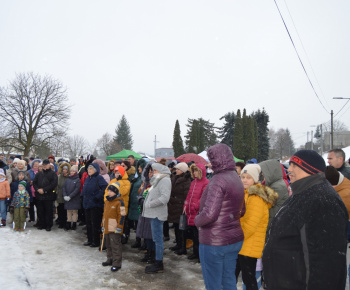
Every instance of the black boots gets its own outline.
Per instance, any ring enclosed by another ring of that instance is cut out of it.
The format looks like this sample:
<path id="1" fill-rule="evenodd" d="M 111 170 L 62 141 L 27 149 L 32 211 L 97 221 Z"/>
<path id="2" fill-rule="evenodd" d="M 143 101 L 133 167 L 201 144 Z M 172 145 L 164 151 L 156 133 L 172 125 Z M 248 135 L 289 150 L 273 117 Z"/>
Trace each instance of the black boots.
<path id="1" fill-rule="evenodd" d="M 66 225 L 64 230 L 66 231 L 71 230 L 71 222 L 66 222 Z"/>
<path id="2" fill-rule="evenodd" d="M 145 269 L 145 273 L 149 274 L 156 273 L 163 273 L 164 269 L 163 262 L 162 260 L 158 261 L 160 260 L 155 260 L 155 263 L 151 265 L 146 267 Z"/>
<path id="3" fill-rule="evenodd" d="M 140 248 L 141 246 L 141 238 L 136 238 L 136 242 L 130 247 L 132 248 Z"/>
<path id="4" fill-rule="evenodd" d="M 178 245 L 168 248 L 173 251 L 177 251 L 181 249 L 182 248 Z"/>
<path id="5" fill-rule="evenodd" d="M 73 224 L 71 228 L 72 230 L 76 230 L 76 226 L 78 226 L 76 224 L 78 223 L 74 222 L 73 223 Z"/>
<path id="6" fill-rule="evenodd" d="M 151 254 L 151 250 L 148 250 L 147 248 L 147 253 L 146 251 L 145 256 L 139 261 L 146 263 L 149 259 Z"/>
<path id="7" fill-rule="evenodd" d="M 148 264 L 153 264 L 155 261 L 155 251 L 153 250 L 147 250 L 146 254 L 145 255 L 140 261 L 145 263 L 146 262 Z"/>
<path id="8" fill-rule="evenodd" d="M 102 266 L 108 266 L 112 265 L 112 259 L 107 259 L 107 261 L 103 262 L 102 261 Z"/>

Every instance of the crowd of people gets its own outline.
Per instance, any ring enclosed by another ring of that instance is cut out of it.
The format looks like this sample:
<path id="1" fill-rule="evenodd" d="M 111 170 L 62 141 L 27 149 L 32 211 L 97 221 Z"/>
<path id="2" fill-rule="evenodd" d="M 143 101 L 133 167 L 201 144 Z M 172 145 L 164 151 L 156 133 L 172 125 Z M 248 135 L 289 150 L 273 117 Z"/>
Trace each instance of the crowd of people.
<path id="1" fill-rule="evenodd" d="M 86 226 L 87 240 L 83 246 L 105 248 L 107 257 L 101 266 L 111 266 L 112 273 L 122 268 L 122 245 L 128 243 L 131 229 L 136 230 L 136 238 L 131 247 L 144 250 L 144 255 L 139 261 L 150 264 L 144 268 L 146 273 L 160 273 L 164 271 L 163 258 L 164 242 L 170 239 L 169 230 L 173 227 L 175 235 L 174 246 L 169 249 L 177 255 L 187 255 L 187 249 L 192 245 L 194 251 L 186 258 L 200 262 L 206 289 L 236 289 L 237 279 L 241 272 L 244 289 L 260 289 L 263 280 L 265 289 L 344 289 L 347 275 L 346 259 L 347 243 L 350 238 L 349 230 L 350 196 L 350 167 L 345 167 L 345 153 L 340 148 L 328 152 L 329 167 L 317 152 L 310 150 L 300 150 L 290 158 L 288 170 L 277 160 L 267 160 L 259 163 L 256 159 L 235 163 L 231 149 L 226 144 L 217 144 L 208 149 L 209 164 L 173 161 L 169 165 L 164 158 L 158 162 L 143 158 L 136 160 L 132 154 L 125 160 L 112 160 L 107 163 L 90 155 L 85 158 L 56 161 L 52 154 L 45 160 L 9 157 L 5 162 L 4 155 L 0 154 L 0 198 L 1 226 L 8 224 L 16 231 L 25 231 L 25 222 L 32 223 L 39 230 L 51 231 L 54 224 L 65 231 L 76 230 L 78 226 Z"/>

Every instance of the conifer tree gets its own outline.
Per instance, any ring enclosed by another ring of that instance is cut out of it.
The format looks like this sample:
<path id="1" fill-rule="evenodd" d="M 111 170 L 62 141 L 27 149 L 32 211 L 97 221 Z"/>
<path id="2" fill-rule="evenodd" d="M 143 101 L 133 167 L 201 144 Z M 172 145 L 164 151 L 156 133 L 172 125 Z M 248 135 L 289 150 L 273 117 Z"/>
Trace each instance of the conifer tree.
<path id="1" fill-rule="evenodd" d="M 173 136 L 173 142 L 172 144 L 174 152 L 175 157 L 177 157 L 185 153 L 183 142 L 181 135 L 180 127 L 179 122 L 177 119 L 176 121 Z"/>
<path id="2" fill-rule="evenodd" d="M 263 107 L 263 111 L 258 110 L 257 112 L 253 112 L 251 116 L 253 116 L 255 119 L 257 123 L 258 137 L 258 152 L 257 157 L 259 162 L 261 162 L 268 159 L 269 157 L 269 152 L 270 148 L 269 139 L 268 135 L 269 129 L 268 130 L 269 117 L 267 113 Z"/>
<path id="3" fill-rule="evenodd" d="M 130 127 L 126 118 L 125 115 L 122 115 L 122 117 L 115 131 L 116 135 L 114 137 L 114 141 L 121 145 L 122 147 L 122 149 L 132 150 L 133 141 L 131 131 L 130 132 Z"/>
<path id="4" fill-rule="evenodd" d="M 227 145 L 233 150 L 234 129 L 235 123 L 235 113 L 233 112 L 229 112 L 220 118 L 220 120 L 224 119 L 224 123 L 222 127 L 218 130 L 219 134 L 219 136 L 217 137 L 221 138 L 221 142 Z"/>
<path id="5" fill-rule="evenodd" d="M 235 121 L 234 136 L 233 142 L 233 146 L 234 152 L 233 150 L 234 156 L 236 156 L 238 158 L 243 159 L 244 155 L 243 134 L 243 123 L 240 110 L 238 108 Z"/>

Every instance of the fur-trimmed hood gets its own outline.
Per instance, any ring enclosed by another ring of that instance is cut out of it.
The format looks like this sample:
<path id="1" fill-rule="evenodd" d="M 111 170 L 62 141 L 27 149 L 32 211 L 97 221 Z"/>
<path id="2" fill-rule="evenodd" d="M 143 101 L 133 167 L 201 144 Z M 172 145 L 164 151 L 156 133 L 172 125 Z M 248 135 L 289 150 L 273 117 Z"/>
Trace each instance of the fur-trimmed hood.
<path id="1" fill-rule="evenodd" d="M 95 163 L 97 163 L 98 164 L 100 168 L 100 173 L 98 174 L 103 175 L 108 174 L 108 170 L 106 164 L 105 166 L 105 162 L 100 159 L 96 159 L 92 162 Z"/>
<path id="2" fill-rule="evenodd" d="M 68 167 L 68 173 L 67 173 L 69 176 L 70 172 L 71 166 L 70 164 L 66 162 L 62 162 L 59 167 L 58 170 L 58 175 L 61 175 L 63 171 L 63 167 L 66 166 Z"/>
<path id="3" fill-rule="evenodd" d="M 204 165 L 200 164 L 192 164 L 190 167 L 190 171 L 192 179 L 195 179 L 193 172 L 196 170 L 197 170 L 199 174 L 198 175 L 198 180 L 201 180 L 204 175 L 205 177 L 206 173 L 206 169 Z"/>
<path id="4" fill-rule="evenodd" d="M 266 202 L 272 206 L 274 206 L 278 198 L 278 193 L 276 192 L 271 188 L 267 186 L 259 184 L 254 184 L 256 185 L 252 185 L 248 190 L 248 194 L 251 195 L 256 195 L 260 197 Z"/>
<path id="5" fill-rule="evenodd" d="M 132 166 L 126 171 L 128 175 L 135 175 L 136 174 L 136 170 L 134 166 Z"/>

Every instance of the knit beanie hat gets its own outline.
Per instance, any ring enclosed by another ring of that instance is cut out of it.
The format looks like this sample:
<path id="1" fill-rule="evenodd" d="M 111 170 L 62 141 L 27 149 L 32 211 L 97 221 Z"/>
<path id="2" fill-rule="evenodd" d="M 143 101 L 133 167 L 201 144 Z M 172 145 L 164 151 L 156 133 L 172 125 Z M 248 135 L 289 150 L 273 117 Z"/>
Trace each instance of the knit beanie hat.
<path id="1" fill-rule="evenodd" d="M 187 163 L 183 162 L 182 162 L 178 164 L 173 167 L 176 168 L 182 171 L 182 172 L 186 172 L 188 171 L 188 167 Z"/>
<path id="2" fill-rule="evenodd" d="M 53 155 L 49 155 L 48 158 L 48 159 L 52 158 L 55 162 L 55 157 Z"/>
<path id="3" fill-rule="evenodd" d="M 15 158 L 13 161 L 13 163 L 17 163 L 21 160 L 19 158 Z"/>
<path id="4" fill-rule="evenodd" d="M 291 158 L 288 164 L 293 163 L 302 169 L 302 170 L 311 175 L 323 172 L 326 170 L 326 165 L 324 160 L 316 151 L 312 150 L 307 150 L 303 149 L 305 150 L 300 150 L 295 153 Z"/>
<path id="5" fill-rule="evenodd" d="M 253 179 L 255 183 L 258 183 L 259 179 L 259 176 L 261 172 L 261 167 L 257 164 L 248 164 L 242 169 L 241 174 L 241 175 L 245 173 L 249 174 Z"/>
<path id="6" fill-rule="evenodd" d="M 25 189 L 27 184 L 25 181 L 20 181 L 18 185 L 18 187 L 21 186 L 23 186 Z"/>
<path id="7" fill-rule="evenodd" d="M 325 172 L 325 176 L 327 180 L 332 184 L 330 185 L 337 185 L 341 184 L 344 178 L 343 174 L 339 172 L 332 166 L 327 166 Z"/>
<path id="8" fill-rule="evenodd" d="M 91 168 L 95 171 L 93 172 L 97 172 L 96 168 L 91 164 L 87 167 L 90 168 Z"/>
<path id="9" fill-rule="evenodd" d="M 114 170 L 114 172 L 118 171 L 121 175 L 123 177 L 125 173 L 125 169 L 121 166 L 116 166 Z"/>
<path id="10" fill-rule="evenodd" d="M 47 165 L 51 163 L 50 162 L 48 159 L 44 159 L 42 163 L 43 165 Z"/>
<path id="11" fill-rule="evenodd" d="M 111 191 L 112 191 L 117 194 L 119 193 L 120 185 L 117 181 L 116 183 L 113 183 L 109 185 L 107 189 Z"/>

